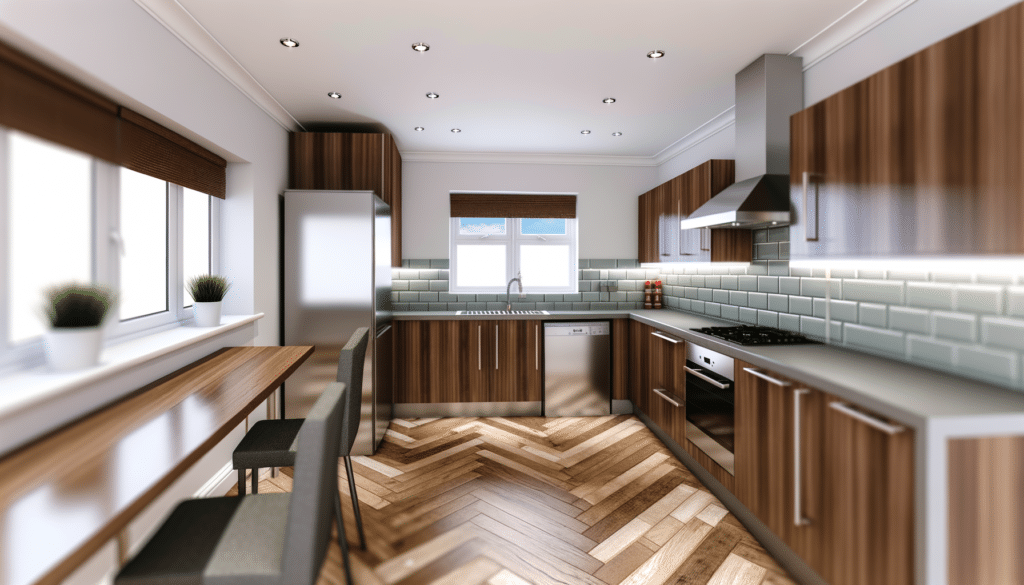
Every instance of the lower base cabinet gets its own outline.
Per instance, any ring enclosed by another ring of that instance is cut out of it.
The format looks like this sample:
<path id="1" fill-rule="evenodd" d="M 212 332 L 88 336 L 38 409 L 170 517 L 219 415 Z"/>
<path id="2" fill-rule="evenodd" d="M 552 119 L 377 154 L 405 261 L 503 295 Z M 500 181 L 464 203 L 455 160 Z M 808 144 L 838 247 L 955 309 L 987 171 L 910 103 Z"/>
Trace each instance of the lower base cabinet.
<path id="1" fill-rule="evenodd" d="M 837 585 L 909 585 L 913 582 L 914 432 L 832 396 L 776 374 L 736 361 L 736 497 L 830 584 Z"/>

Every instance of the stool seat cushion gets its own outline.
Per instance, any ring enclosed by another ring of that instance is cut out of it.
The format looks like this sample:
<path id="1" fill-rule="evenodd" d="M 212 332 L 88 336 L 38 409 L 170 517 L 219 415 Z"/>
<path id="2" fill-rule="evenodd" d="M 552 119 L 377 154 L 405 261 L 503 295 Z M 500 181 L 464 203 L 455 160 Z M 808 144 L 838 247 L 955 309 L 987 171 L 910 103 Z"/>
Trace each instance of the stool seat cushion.
<path id="1" fill-rule="evenodd" d="M 253 425 L 234 451 L 232 460 L 234 469 L 250 469 L 272 467 L 285 467 L 294 466 L 297 444 L 297 437 L 305 419 L 284 419 L 282 420 L 262 420 Z"/>

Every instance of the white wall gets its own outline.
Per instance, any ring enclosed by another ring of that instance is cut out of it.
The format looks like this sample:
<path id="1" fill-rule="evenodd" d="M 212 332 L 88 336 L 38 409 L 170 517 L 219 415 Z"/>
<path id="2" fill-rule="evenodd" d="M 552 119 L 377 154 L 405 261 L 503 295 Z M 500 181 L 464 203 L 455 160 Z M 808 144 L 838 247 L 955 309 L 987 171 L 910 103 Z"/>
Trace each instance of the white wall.
<path id="1" fill-rule="evenodd" d="M 514 164 L 463 162 L 423 162 L 409 161 L 403 163 L 403 257 L 416 259 L 448 258 L 448 244 L 449 192 L 460 190 L 557 193 L 576 193 L 579 231 L 579 257 L 584 258 L 635 258 L 637 254 L 637 196 L 657 184 L 655 167 L 542 164 Z"/>

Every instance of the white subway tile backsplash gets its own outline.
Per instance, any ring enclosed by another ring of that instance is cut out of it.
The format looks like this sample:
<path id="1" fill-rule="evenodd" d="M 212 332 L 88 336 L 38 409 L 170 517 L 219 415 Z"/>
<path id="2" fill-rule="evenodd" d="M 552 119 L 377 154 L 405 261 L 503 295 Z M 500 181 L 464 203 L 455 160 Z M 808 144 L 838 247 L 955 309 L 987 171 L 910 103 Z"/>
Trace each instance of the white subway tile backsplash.
<path id="1" fill-rule="evenodd" d="M 784 313 L 789 312 L 789 296 L 777 294 L 768 294 L 768 309 L 774 311 Z"/>
<path id="2" fill-rule="evenodd" d="M 712 289 L 708 288 L 699 288 L 698 291 L 698 299 L 704 301 L 713 301 L 713 293 Z"/>
<path id="3" fill-rule="evenodd" d="M 813 317 L 805 316 L 801 316 L 800 321 L 801 325 L 800 330 L 803 334 L 820 339 L 825 339 L 825 320 Z M 842 342 L 842 324 L 837 322 L 831 322 L 830 341 L 837 344 Z"/>
<path id="4" fill-rule="evenodd" d="M 721 305 L 717 303 L 711 302 L 706 302 L 704 306 L 705 313 L 710 316 L 714 316 L 717 317 L 721 316 Z"/>
<path id="5" fill-rule="evenodd" d="M 699 299 L 699 291 L 700 289 L 692 287 L 686 287 L 684 291 L 684 297 L 693 300 Z"/>
<path id="6" fill-rule="evenodd" d="M 826 297 L 826 284 L 830 286 L 831 298 L 838 299 L 843 298 L 842 293 L 843 282 L 840 280 L 833 280 L 829 281 L 823 278 L 810 277 L 812 278 L 801 278 L 801 295 L 813 297 Z"/>
<path id="7" fill-rule="evenodd" d="M 910 361 L 922 362 L 945 369 L 954 369 L 954 353 L 957 345 L 951 343 L 913 334 L 907 334 L 907 356 Z"/>
<path id="8" fill-rule="evenodd" d="M 781 277 L 790 276 L 789 265 L 788 260 L 779 260 L 777 261 L 773 260 L 768 262 L 768 270 L 767 275 L 772 276 Z"/>
<path id="9" fill-rule="evenodd" d="M 790 266 L 790 270 L 791 276 L 796 277 L 812 277 L 812 269 L 808 267 L 800 266 Z"/>
<path id="10" fill-rule="evenodd" d="M 962 341 L 973 342 L 977 340 L 977 317 L 974 315 L 958 313 L 951 313 L 936 311 L 932 313 L 932 328 L 935 336 L 943 338 L 952 339 Z"/>
<path id="11" fill-rule="evenodd" d="M 830 304 L 830 315 L 831 319 L 841 321 L 854 323 L 858 322 L 858 304 L 852 301 L 836 300 L 832 300 Z"/>
<path id="12" fill-rule="evenodd" d="M 757 324 L 757 310 L 743 307 L 739 309 L 739 320 L 745 323 L 753 324 Z"/>
<path id="13" fill-rule="evenodd" d="M 796 277 L 779 277 L 779 293 L 790 295 L 800 295 L 800 278 Z"/>
<path id="14" fill-rule="evenodd" d="M 1018 356 L 1015 352 L 1003 351 L 980 347 L 959 347 L 956 353 L 956 365 L 959 371 L 970 376 L 1005 386 L 1016 386 L 1019 378 L 1019 363 Z"/>
<path id="15" fill-rule="evenodd" d="M 722 275 L 708 275 L 704 277 L 704 287 L 713 289 L 717 289 L 721 288 L 721 283 Z"/>
<path id="16" fill-rule="evenodd" d="M 981 321 L 981 340 L 984 345 L 1024 350 L 1024 320 L 1012 318 L 982 316 Z"/>
<path id="17" fill-rule="evenodd" d="M 836 268 L 832 268 L 826 275 L 832 279 L 845 279 L 858 278 L 857 270 L 852 268 L 844 268 L 840 269 Z"/>
<path id="18" fill-rule="evenodd" d="M 843 283 L 843 299 L 848 300 L 879 303 L 894 304 L 898 305 L 903 304 L 904 283 L 895 281 L 860 279 L 845 279 Z"/>
<path id="19" fill-rule="evenodd" d="M 727 319 L 734 321 L 739 321 L 739 307 L 731 305 L 721 305 L 720 309 L 722 318 Z"/>
<path id="20" fill-rule="evenodd" d="M 807 316 L 813 315 L 812 298 L 808 297 L 794 296 L 789 296 L 789 311 L 794 314 L 801 315 L 809 315 Z"/>
<path id="21" fill-rule="evenodd" d="M 721 288 L 727 290 L 738 290 L 738 276 L 734 275 L 722 275 L 721 278 Z M 1024 292 L 1022 292 L 1022 298 L 1024 298 Z M 1020 290 L 1024 291 L 1024 287 Z"/>
<path id="22" fill-rule="evenodd" d="M 704 308 L 705 304 L 703 301 L 695 300 L 691 300 L 690 306 L 690 310 L 700 313 L 704 313 Z"/>
<path id="23" fill-rule="evenodd" d="M 765 310 L 758 310 L 757 313 L 758 325 L 768 327 L 778 328 L 778 313 L 776 312 Z"/>
<path id="24" fill-rule="evenodd" d="M 931 333 L 930 313 L 927 310 L 905 307 L 889 307 L 889 327 L 903 331 L 921 333 Z"/>
<path id="25" fill-rule="evenodd" d="M 743 306 L 747 306 L 747 298 L 749 293 L 740 291 L 730 291 L 729 296 L 730 296 L 729 303 L 734 305 Z"/>
<path id="26" fill-rule="evenodd" d="M 715 289 L 713 292 L 713 301 L 719 303 L 728 304 L 730 296 L 730 291 L 725 290 L 721 289 Z"/>
<path id="27" fill-rule="evenodd" d="M 449 280 L 435 280 L 433 281 L 429 281 L 429 290 L 434 291 L 449 291 Z"/>
<path id="28" fill-rule="evenodd" d="M 783 312 L 779 314 L 778 318 L 779 322 L 779 328 L 791 331 L 798 332 L 800 331 L 800 318 L 799 316 Z"/>
<path id="29" fill-rule="evenodd" d="M 954 309 L 954 288 L 951 284 L 939 283 L 913 282 L 906 282 L 907 296 L 907 305 L 918 307 L 952 310 Z"/>
<path id="30" fill-rule="evenodd" d="M 758 289 L 758 277 L 751 275 L 738 276 L 739 290 L 744 291 L 752 291 L 756 292 Z"/>
<path id="31" fill-rule="evenodd" d="M 856 278 L 864 279 L 868 279 L 881 280 L 886 278 L 886 272 L 883 270 L 856 270 Z M 837 275 L 833 274 L 833 278 Z"/>
<path id="32" fill-rule="evenodd" d="M 879 352 L 900 357 L 905 355 L 905 333 L 878 328 L 869 327 L 846 322 L 844 326 L 844 343 L 875 353 Z"/>
<path id="33" fill-rule="evenodd" d="M 769 276 L 760 276 L 758 279 L 758 292 L 779 293 L 779 277 Z"/>
<path id="34" fill-rule="evenodd" d="M 955 287 L 956 307 L 957 311 L 980 313 L 999 314 L 1003 312 L 1004 287 L 993 285 L 979 285 L 959 285 Z"/>
<path id="35" fill-rule="evenodd" d="M 758 293 L 752 292 L 747 294 L 747 305 L 752 308 L 759 309 L 768 309 L 767 293 Z"/>
<path id="36" fill-rule="evenodd" d="M 705 286 L 705 275 L 694 275 L 690 277 L 690 284 L 691 286 L 700 288 Z"/>
<path id="37" fill-rule="evenodd" d="M 1024 316 L 1024 287 L 1016 286 L 1007 287 L 1006 297 L 1007 295 L 1007 314 L 1015 316 Z"/>
<path id="38" fill-rule="evenodd" d="M 888 326 L 887 319 L 887 305 L 882 304 L 860 303 L 858 321 L 862 325 L 884 328 Z"/>
<path id="39" fill-rule="evenodd" d="M 955 283 L 970 283 L 974 280 L 972 274 L 958 273 L 951 273 L 933 272 L 931 275 L 931 279 L 936 282 Z"/>
<path id="40" fill-rule="evenodd" d="M 930 277 L 929 272 L 925 271 L 895 270 L 887 270 L 885 278 L 889 280 L 918 281 L 928 281 Z"/>

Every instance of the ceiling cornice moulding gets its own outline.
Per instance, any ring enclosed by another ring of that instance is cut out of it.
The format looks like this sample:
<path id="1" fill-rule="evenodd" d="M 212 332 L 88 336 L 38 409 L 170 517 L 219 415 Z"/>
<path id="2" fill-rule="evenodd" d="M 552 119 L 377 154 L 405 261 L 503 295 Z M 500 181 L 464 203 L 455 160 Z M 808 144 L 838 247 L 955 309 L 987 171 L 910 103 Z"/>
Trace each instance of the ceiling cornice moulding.
<path id="1" fill-rule="evenodd" d="M 303 130 L 301 124 L 274 98 L 266 90 L 188 11 L 175 0 L 134 0 L 136 4 L 145 10 L 162 25 L 269 116 L 288 131 Z"/>
<path id="2" fill-rule="evenodd" d="M 918 0 L 882 0 L 876 1 L 864 0 L 830 25 L 789 53 L 803 58 L 803 70 L 806 71 L 825 60 L 830 56 L 880 25 L 917 1 Z"/>
<path id="3" fill-rule="evenodd" d="M 444 152 L 424 152 L 401 151 L 402 162 L 468 163 L 499 164 L 535 164 L 601 166 L 626 166 L 653 167 L 658 165 L 653 157 L 637 156 L 589 155 L 561 154 L 513 153 Z"/>

